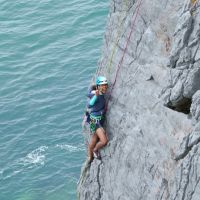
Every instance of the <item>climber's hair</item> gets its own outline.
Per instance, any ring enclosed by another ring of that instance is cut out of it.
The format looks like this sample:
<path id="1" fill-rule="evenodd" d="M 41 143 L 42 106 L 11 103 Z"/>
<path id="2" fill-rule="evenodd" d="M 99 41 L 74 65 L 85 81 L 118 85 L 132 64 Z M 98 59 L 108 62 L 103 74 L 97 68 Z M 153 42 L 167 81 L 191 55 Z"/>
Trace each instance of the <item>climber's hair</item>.
<path id="1" fill-rule="evenodd" d="M 91 88 L 91 90 L 96 90 L 97 88 L 97 86 L 96 85 L 92 85 Z"/>

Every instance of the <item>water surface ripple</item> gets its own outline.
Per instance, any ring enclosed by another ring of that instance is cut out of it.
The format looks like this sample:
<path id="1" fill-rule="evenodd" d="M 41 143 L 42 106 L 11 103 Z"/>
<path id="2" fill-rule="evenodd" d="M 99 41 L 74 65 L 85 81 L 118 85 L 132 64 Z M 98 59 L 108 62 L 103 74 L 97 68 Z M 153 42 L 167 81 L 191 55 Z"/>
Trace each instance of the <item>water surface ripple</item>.
<path id="1" fill-rule="evenodd" d="M 0 200 L 76 200 L 76 184 L 78 180 L 81 166 L 85 157 L 85 148 L 81 131 L 81 121 L 86 99 L 85 95 L 91 78 L 96 69 L 96 64 L 99 57 L 108 9 L 108 1 L 82 0 L 73 0 L 69 1 L 59 0 L 26 0 L 14 1 L 0 0 L 0 111 L 0 187 Z"/>

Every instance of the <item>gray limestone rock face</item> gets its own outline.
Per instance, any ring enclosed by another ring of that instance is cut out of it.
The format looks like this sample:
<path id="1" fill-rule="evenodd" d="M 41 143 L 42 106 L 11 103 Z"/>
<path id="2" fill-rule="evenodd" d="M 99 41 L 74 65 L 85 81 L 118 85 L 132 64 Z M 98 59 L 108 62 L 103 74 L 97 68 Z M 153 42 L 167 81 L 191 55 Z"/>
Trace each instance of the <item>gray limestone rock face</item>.
<path id="1" fill-rule="evenodd" d="M 193 96 L 191 108 L 191 113 L 196 122 L 200 121 L 200 90 L 198 90 Z"/>
<path id="2" fill-rule="evenodd" d="M 78 188 L 78 200 L 85 200 L 200 200 L 200 194 L 200 86 L 200 2 L 193 0 L 175 0 L 150 0 L 111 0 L 110 8 L 104 40 L 104 44 L 98 68 L 94 78 L 99 75 L 105 75 L 109 82 L 109 90 L 113 92 L 108 94 L 108 106 L 105 127 L 109 142 L 100 152 L 102 160 L 95 159 L 90 163 L 86 162 L 83 166 Z M 83 129 L 86 140 L 90 142 L 90 135 L 88 125 L 84 120 Z"/>

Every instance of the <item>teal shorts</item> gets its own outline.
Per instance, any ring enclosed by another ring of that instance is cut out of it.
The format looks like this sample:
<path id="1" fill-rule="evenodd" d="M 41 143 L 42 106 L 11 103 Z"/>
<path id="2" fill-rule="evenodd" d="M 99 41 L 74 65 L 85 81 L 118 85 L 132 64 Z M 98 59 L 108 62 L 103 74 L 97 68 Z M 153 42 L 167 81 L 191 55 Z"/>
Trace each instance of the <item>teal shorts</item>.
<path id="1" fill-rule="evenodd" d="M 104 118 L 105 120 L 104 116 L 94 116 L 90 115 L 89 118 L 90 130 L 92 134 L 94 134 L 98 128 L 102 128 L 104 123 Z"/>

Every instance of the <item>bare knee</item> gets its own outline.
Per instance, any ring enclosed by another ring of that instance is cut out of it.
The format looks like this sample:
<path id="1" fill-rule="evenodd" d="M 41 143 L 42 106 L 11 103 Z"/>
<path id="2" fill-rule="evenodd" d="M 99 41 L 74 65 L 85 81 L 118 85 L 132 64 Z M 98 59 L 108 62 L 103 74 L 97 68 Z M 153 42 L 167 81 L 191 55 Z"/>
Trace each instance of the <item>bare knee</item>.
<path id="1" fill-rule="evenodd" d="M 105 129 L 100 128 L 98 129 L 97 129 L 96 133 L 97 137 L 98 135 L 99 141 L 103 147 L 104 146 L 107 145 L 108 141 L 106 134 L 104 130 Z"/>
<path id="2" fill-rule="evenodd" d="M 107 145 L 108 141 L 108 139 L 106 138 L 102 141 L 101 141 L 104 146 Z"/>
<path id="3" fill-rule="evenodd" d="M 108 140 L 106 136 L 102 138 L 100 138 L 100 143 L 103 145 L 101 146 L 106 146 L 108 142 Z"/>

